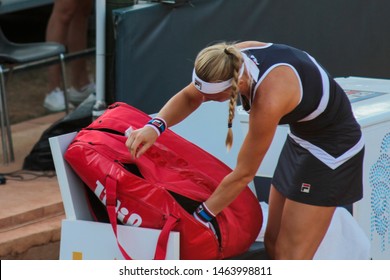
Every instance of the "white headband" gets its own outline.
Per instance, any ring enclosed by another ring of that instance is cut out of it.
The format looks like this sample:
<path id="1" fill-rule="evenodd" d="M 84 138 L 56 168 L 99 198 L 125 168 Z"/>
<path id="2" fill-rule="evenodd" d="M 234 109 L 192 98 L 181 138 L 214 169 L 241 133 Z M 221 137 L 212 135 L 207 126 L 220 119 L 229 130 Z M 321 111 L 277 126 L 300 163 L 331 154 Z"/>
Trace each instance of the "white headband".
<path id="1" fill-rule="evenodd" d="M 231 86 L 233 78 L 230 79 L 226 81 L 212 83 L 206 82 L 199 78 L 196 74 L 195 70 L 194 68 L 192 77 L 192 81 L 195 87 L 200 91 L 205 94 L 215 94 L 223 91 Z M 243 55 L 244 59 L 244 64 L 243 62 L 240 70 L 239 77 L 240 78 L 241 78 L 244 72 L 245 66 L 249 62 L 246 60 L 250 60 L 249 61 L 251 60 L 245 56 L 247 55 Z"/>
<path id="2" fill-rule="evenodd" d="M 215 94 L 223 91 L 231 86 L 232 82 L 232 78 L 226 81 L 219 82 L 213 83 L 206 82 L 199 78 L 196 74 L 195 69 L 193 70 L 192 81 L 193 83 L 196 88 L 203 93 L 208 94 Z"/>

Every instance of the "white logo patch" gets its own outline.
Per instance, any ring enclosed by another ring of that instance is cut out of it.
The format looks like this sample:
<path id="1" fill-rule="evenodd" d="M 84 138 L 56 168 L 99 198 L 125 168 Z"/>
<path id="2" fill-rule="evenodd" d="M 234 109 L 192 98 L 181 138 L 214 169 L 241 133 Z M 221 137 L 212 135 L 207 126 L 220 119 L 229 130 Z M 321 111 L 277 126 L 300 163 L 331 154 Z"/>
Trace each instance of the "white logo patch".
<path id="1" fill-rule="evenodd" d="M 311 185 L 306 183 L 302 183 L 301 188 L 301 192 L 306 193 L 310 193 Z"/>

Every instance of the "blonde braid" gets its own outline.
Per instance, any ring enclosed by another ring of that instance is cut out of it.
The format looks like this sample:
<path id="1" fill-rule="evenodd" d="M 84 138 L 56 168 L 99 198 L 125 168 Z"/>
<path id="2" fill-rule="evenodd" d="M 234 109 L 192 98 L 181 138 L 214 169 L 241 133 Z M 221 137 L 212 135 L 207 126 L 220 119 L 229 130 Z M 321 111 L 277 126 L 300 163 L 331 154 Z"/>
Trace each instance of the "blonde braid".
<path id="1" fill-rule="evenodd" d="M 239 89 L 238 86 L 239 72 L 243 62 L 243 58 L 239 49 L 234 44 L 220 43 L 208 47 L 199 52 L 195 61 L 194 67 L 197 74 L 202 80 L 209 82 L 214 82 L 225 81 L 233 78 L 231 87 L 232 91 L 229 104 L 228 131 L 225 144 L 229 152 L 233 142 L 232 122 L 234 118 L 235 108 Z"/>
<path id="2" fill-rule="evenodd" d="M 239 90 L 238 85 L 239 74 L 241 66 L 242 66 L 243 60 L 241 53 L 237 48 L 232 45 L 226 48 L 225 48 L 224 52 L 232 58 L 233 69 L 232 92 L 229 103 L 228 126 L 228 130 L 226 139 L 225 144 L 228 151 L 231 149 L 233 142 L 233 135 L 232 126 L 233 120 L 235 116 L 235 109 Z"/>

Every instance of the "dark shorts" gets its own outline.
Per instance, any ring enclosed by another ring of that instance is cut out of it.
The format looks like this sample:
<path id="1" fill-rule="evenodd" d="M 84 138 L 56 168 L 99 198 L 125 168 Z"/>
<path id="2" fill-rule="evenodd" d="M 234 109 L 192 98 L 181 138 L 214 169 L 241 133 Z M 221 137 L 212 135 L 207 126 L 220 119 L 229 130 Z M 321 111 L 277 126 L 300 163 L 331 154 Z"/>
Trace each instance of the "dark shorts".
<path id="1" fill-rule="evenodd" d="M 315 157 L 307 150 L 303 148 L 288 136 L 282 151 L 272 181 L 273 186 L 285 197 L 294 201 L 312 205 L 323 206 L 341 206 L 353 203 L 361 199 L 363 195 L 363 168 L 364 148 L 351 158 L 335 169 L 332 169 Z"/>

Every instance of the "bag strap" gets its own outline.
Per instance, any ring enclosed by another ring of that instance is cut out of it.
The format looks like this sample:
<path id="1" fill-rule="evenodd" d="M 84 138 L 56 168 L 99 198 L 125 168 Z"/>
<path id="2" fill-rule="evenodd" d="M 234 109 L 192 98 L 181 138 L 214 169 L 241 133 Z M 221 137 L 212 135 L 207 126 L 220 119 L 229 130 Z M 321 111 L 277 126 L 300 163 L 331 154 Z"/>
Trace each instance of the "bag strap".
<path id="1" fill-rule="evenodd" d="M 117 191 L 116 193 L 117 188 L 117 184 L 116 180 L 107 175 L 106 180 L 106 206 L 109 217 L 110 223 L 114 232 L 119 249 L 126 260 L 132 260 L 132 258 L 127 254 L 125 250 L 120 243 L 118 239 L 117 230 L 117 215 L 116 211 L 117 199 Z"/>
<path id="2" fill-rule="evenodd" d="M 156 260 L 165 260 L 167 249 L 169 234 L 177 224 L 179 220 L 179 218 L 178 218 L 171 214 L 171 215 L 168 216 L 167 220 L 162 229 L 158 239 L 157 244 L 156 250 L 154 258 Z"/>
<path id="3" fill-rule="evenodd" d="M 132 260 L 120 243 L 118 239 L 117 230 L 117 214 L 116 210 L 117 200 L 117 181 L 109 176 L 106 176 L 106 205 L 109 218 L 111 224 L 117 241 L 117 244 L 122 254 L 126 260 Z M 166 256 L 169 234 L 177 224 L 180 219 L 171 214 L 168 217 L 162 229 L 158 239 L 155 253 L 154 258 L 156 260 L 164 260 Z"/>

